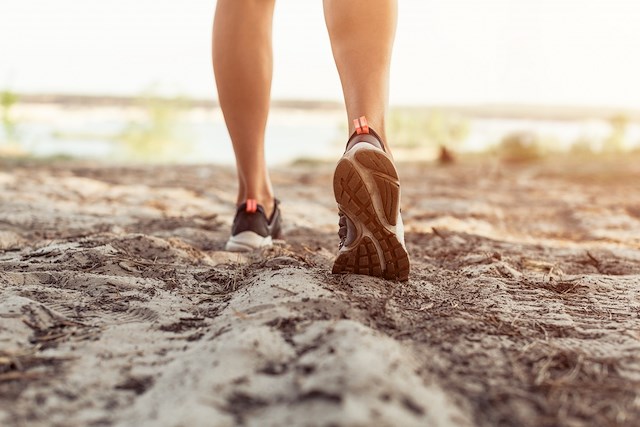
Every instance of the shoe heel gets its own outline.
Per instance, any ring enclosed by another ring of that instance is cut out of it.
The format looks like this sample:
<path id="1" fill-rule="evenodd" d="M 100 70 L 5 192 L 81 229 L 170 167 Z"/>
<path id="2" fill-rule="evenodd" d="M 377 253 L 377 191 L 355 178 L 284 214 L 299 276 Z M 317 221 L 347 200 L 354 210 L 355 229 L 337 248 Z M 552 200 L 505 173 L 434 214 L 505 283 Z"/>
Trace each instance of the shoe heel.
<path id="1" fill-rule="evenodd" d="M 356 225 L 357 234 L 354 240 L 342 248 L 333 266 L 332 273 L 354 273 L 382 277 L 387 279 L 404 281 L 408 279 L 410 267 L 408 252 L 395 234 L 400 194 L 397 173 L 390 159 L 382 152 L 367 149 L 356 151 L 353 156 L 347 156 L 338 163 L 334 175 L 334 194 L 340 210 Z"/>

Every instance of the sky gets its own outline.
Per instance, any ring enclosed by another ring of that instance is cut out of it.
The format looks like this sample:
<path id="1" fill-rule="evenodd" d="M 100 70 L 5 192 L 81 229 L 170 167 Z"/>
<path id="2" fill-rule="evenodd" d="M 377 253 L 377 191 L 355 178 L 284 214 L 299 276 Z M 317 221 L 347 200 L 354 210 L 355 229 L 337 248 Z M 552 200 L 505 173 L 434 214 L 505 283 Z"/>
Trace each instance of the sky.
<path id="1" fill-rule="evenodd" d="M 391 105 L 475 104 L 502 103 L 640 108 L 640 0 L 399 0 L 399 21 L 392 67 Z M 154 87 L 163 92 L 202 98 L 216 98 L 210 57 L 211 31 L 215 0 L 1 0 L 0 5 L 0 87 L 20 92 L 39 93 L 49 92 L 135 95 Z M 274 79 L 272 93 L 273 99 L 341 100 L 341 90 L 332 57 L 323 17 L 321 0 L 277 0 L 274 22 Z"/>

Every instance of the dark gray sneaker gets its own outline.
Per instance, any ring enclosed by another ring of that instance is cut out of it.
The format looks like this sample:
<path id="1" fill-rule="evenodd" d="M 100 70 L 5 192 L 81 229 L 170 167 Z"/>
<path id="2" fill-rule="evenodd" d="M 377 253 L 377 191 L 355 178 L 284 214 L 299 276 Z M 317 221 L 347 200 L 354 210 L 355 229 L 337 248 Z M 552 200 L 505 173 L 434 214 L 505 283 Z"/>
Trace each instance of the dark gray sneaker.
<path id="1" fill-rule="evenodd" d="M 269 218 L 266 217 L 265 209 L 253 199 L 249 199 L 238 207 L 233 223 L 231 236 L 227 242 L 225 250 L 235 252 L 245 252 L 254 250 L 259 248 L 272 246 L 273 240 L 281 236 L 281 215 L 279 207 L 279 201 L 275 198 L 273 212 Z"/>
<path id="2" fill-rule="evenodd" d="M 340 227 L 339 234 L 340 240 L 339 251 L 332 270 L 333 274 L 344 273 L 354 273 L 382 277 L 387 279 L 404 281 L 408 280 L 410 268 L 409 256 L 405 246 L 403 225 L 400 210 L 400 188 L 398 174 L 392 159 L 385 151 L 380 136 L 366 125 L 366 118 L 357 119 L 356 132 L 350 138 L 345 151 L 335 170 L 333 184 L 340 217 L 339 223 Z"/>

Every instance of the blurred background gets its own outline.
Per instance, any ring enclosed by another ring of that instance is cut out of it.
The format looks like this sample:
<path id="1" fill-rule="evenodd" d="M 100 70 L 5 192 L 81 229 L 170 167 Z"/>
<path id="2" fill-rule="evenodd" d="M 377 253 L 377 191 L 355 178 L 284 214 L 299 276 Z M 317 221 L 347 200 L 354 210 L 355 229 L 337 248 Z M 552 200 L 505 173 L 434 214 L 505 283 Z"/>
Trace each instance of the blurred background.
<path id="1" fill-rule="evenodd" d="M 457 159 L 492 156 L 507 161 L 530 161 L 563 155 L 588 157 L 640 154 L 640 2 L 629 0 L 498 0 L 481 2 L 473 0 L 400 0 L 398 29 L 392 71 L 389 137 L 399 159 L 449 162 Z M 0 157 L 84 158 L 118 162 L 233 163 L 233 155 L 216 97 L 210 57 L 211 26 L 216 1 L 142 0 L 135 1 L 3 0 L 0 4 Z M 316 161 L 338 158 L 347 135 L 340 86 L 324 24 L 321 1 L 277 0 L 274 28 L 275 69 L 273 88 L 273 108 L 268 127 L 268 161 L 271 165 L 299 160 Z"/>

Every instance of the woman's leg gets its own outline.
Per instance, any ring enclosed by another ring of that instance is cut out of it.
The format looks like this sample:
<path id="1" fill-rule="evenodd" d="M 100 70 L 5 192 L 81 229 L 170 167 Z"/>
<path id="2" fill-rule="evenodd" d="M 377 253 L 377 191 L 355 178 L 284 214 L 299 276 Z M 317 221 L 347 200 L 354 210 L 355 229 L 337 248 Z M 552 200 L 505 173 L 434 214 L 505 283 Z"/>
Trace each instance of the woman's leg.
<path id="1" fill-rule="evenodd" d="M 324 0 L 325 17 L 330 37 L 334 57 L 341 79 L 351 134 L 356 130 L 352 120 L 365 116 L 367 121 L 358 120 L 357 135 L 350 142 L 334 173 L 334 191 L 340 215 L 340 247 L 332 271 L 336 273 L 356 273 L 383 277 L 394 280 L 408 280 L 410 263 L 404 240 L 404 234 L 400 212 L 400 185 L 396 168 L 390 155 L 386 139 L 385 118 L 388 102 L 390 64 L 397 19 L 397 0 Z M 376 131 L 371 132 L 365 122 Z"/>
<path id="2" fill-rule="evenodd" d="M 273 207 L 273 192 L 265 161 L 264 148 L 265 129 L 269 110 L 272 73 L 272 22 L 275 0 L 218 0 L 215 15 L 213 31 L 213 64 L 219 100 L 233 145 L 236 158 L 239 186 L 237 202 L 241 203 L 248 199 L 254 199 L 265 208 L 268 217 Z"/>
<path id="3" fill-rule="evenodd" d="M 351 134 L 354 130 L 352 119 L 366 116 L 371 127 L 378 132 L 386 145 L 385 119 L 388 102 L 388 87 L 391 57 L 397 18 L 397 0 L 324 0 L 325 18 L 331 42 L 334 57 L 342 85 Z"/>

